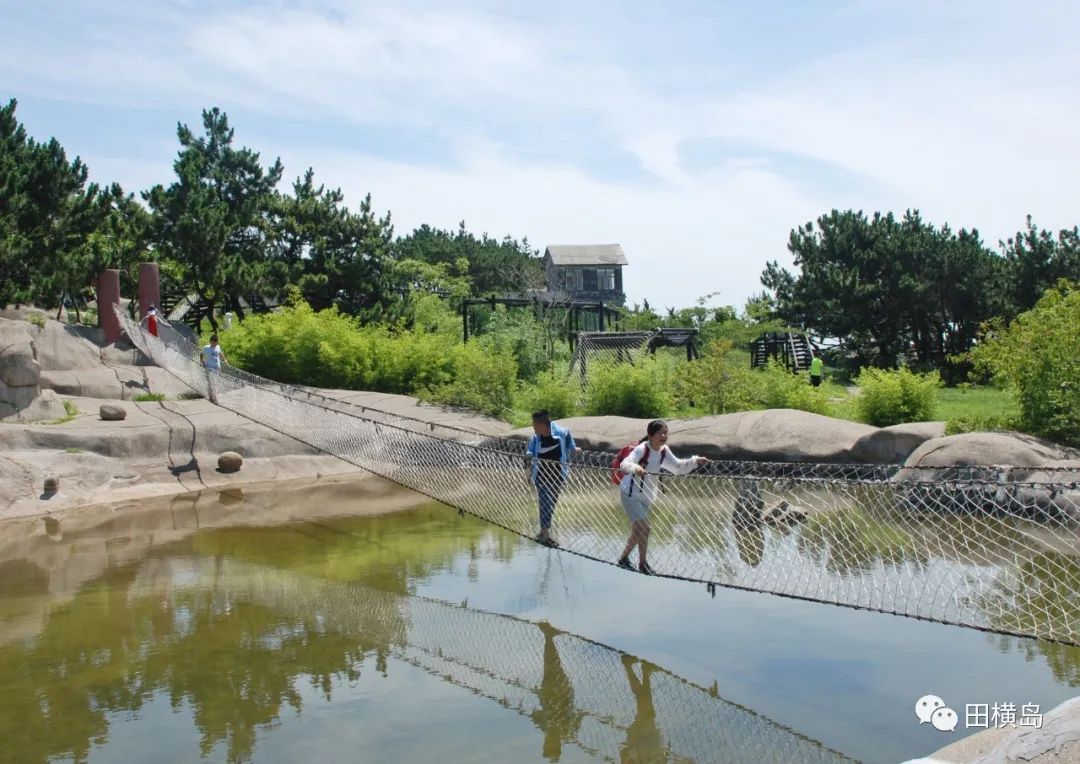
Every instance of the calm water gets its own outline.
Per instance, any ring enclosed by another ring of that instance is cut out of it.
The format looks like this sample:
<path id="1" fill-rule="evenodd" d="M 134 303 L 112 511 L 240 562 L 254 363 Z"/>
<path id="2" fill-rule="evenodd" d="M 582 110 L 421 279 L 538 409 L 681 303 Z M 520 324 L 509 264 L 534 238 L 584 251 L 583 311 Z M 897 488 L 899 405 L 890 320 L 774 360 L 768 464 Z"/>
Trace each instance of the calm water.
<path id="1" fill-rule="evenodd" d="M 1044 712 L 1071 695 L 1080 675 L 1080 651 L 884 615 L 721 589 L 712 599 L 702 586 L 648 578 L 545 549 L 375 480 L 297 484 L 70 513 L 59 521 L 21 520 L 0 524 L 0 761 L 296 761 L 656 761 L 898 761 L 930 752 L 962 736 L 965 703 L 1038 703 Z M 955 736 L 916 722 L 913 702 L 924 694 L 937 694 L 962 715 Z"/>

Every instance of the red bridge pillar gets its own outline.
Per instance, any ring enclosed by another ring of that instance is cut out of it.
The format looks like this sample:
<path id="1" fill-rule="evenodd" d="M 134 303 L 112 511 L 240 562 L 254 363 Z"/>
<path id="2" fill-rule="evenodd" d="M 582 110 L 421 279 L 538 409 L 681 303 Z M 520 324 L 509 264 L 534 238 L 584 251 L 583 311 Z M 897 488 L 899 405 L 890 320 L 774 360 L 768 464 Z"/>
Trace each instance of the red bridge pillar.
<path id="1" fill-rule="evenodd" d="M 156 305 L 158 315 L 164 317 L 160 304 L 159 267 L 157 263 L 148 262 L 140 264 L 138 275 L 138 298 L 140 319 L 146 317 L 149 306 Z"/>
<path id="2" fill-rule="evenodd" d="M 96 296 L 97 300 L 99 325 L 104 329 L 106 343 L 114 343 L 119 340 L 121 333 L 121 326 L 115 311 L 116 306 L 119 306 L 120 292 L 119 271 L 115 269 L 107 269 L 100 274 L 97 280 Z"/>

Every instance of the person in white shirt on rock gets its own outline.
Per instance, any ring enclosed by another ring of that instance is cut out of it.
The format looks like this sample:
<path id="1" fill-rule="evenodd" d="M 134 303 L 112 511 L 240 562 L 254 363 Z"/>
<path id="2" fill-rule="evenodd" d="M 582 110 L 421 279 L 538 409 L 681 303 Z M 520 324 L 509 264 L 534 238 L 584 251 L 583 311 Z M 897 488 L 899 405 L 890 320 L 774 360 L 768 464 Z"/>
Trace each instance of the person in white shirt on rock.
<path id="1" fill-rule="evenodd" d="M 218 334 L 211 335 L 209 344 L 203 347 L 201 353 L 201 361 L 207 372 L 208 392 L 208 398 L 213 403 L 217 403 L 216 387 L 217 377 L 221 370 L 221 363 L 227 360 L 219 344 Z"/>
<path id="2" fill-rule="evenodd" d="M 631 523 L 631 532 L 625 548 L 617 564 L 626 569 L 634 569 L 628 557 L 636 546 L 639 550 L 639 571 L 645 574 L 654 573 L 647 562 L 647 548 L 650 529 L 648 518 L 650 506 L 657 497 L 659 488 L 659 474 L 662 469 L 675 474 L 687 474 L 709 461 L 706 457 L 697 456 L 681 459 L 675 456 L 667 446 L 668 428 L 664 421 L 649 422 L 647 434 L 622 462 L 621 469 L 625 475 L 620 483 L 620 494 L 622 505 Z"/>

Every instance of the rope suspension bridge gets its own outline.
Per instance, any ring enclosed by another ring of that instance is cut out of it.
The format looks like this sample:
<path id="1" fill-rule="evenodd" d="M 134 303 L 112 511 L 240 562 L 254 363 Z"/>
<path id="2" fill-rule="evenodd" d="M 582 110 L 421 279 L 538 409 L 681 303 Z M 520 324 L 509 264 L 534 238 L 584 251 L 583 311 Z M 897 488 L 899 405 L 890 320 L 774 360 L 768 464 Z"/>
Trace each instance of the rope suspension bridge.
<path id="1" fill-rule="evenodd" d="M 720 586 L 893 614 L 998 633 L 1080 645 L 1080 488 L 1075 470 L 1048 468 L 1036 472 L 1002 468 L 920 469 L 891 465 L 713 462 L 686 476 L 666 476 L 651 512 L 649 563 L 656 575 Z M 127 335 L 148 358 L 218 405 L 368 471 L 517 534 L 534 538 L 538 508 L 522 442 L 358 406 L 298 387 L 277 383 L 228 366 L 208 372 L 198 360 L 199 349 L 165 327 L 154 337 L 120 313 Z M 612 453 L 584 452 L 575 456 L 558 502 L 554 525 L 562 551 L 613 565 L 627 537 L 628 523 L 610 479 Z"/>

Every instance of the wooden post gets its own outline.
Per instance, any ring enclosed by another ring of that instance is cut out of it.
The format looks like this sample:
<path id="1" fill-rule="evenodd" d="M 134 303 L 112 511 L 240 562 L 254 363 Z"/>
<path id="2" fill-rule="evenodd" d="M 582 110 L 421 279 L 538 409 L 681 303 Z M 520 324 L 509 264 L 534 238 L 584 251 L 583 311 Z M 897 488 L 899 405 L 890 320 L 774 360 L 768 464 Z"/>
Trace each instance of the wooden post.
<path id="1" fill-rule="evenodd" d="M 463 325 L 463 343 L 467 344 L 469 337 L 468 316 L 469 318 L 468 299 L 463 299 L 461 310 Z"/>
<path id="2" fill-rule="evenodd" d="M 120 294 L 119 270 L 113 269 L 107 269 L 100 274 L 97 280 L 96 296 L 97 300 L 99 326 L 104 329 L 106 343 L 112 344 L 118 341 L 121 335 L 121 325 L 114 309 L 119 306 Z"/>
<path id="3" fill-rule="evenodd" d="M 140 264 L 138 274 L 138 294 L 140 319 L 145 318 L 150 305 L 157 306 L 158 314 L 164 318 L 164 314 L 160 304 L 160 288 L 159 267 L 157 263 L 148 262 Z"/>

